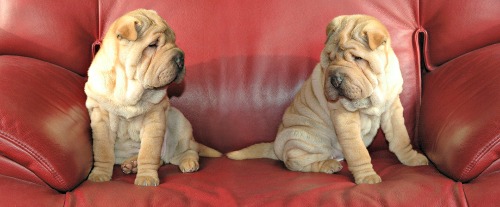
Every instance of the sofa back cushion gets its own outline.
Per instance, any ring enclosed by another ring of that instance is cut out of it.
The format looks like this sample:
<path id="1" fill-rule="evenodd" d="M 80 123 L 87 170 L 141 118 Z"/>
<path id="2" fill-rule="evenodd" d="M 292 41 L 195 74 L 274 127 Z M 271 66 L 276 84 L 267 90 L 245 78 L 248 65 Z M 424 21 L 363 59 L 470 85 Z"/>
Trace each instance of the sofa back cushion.
<path id="1" fill-rule="evenodd" d="M 500 90 L 498 66 L 500 65 L 500 43 L 473 51 L 448 62 L 425 76 L 424 83 L 421 122 L 419 127 L 422 147 L 429 158 L 439 170 L 455 180 L 467 182 L 475 178 L 484 172 L 498 160 L 500 153 Z M 494 168 L 498 171 L 498 167 Z"/>
<path id="2" fill-rule="evenodd" d="M 16 55 L 30 57 L 58 65 L 81 75 L 85 75 L 92 57 L 92 44 L 95 39 L 97 32 L 97 1 L 80 1 L 76 0 L 64 1 L 43 1 L 21 0 L 12 1 L 6 0 L 1 0 L 0 5 L 0 55 Z"/>
<path id="3" fill-rule="evenodd" d="M 393 47 L 400 61 L 403 76 L 405 81 L 402 99 L 405 110 L 406 125 L 412 138 L 414 134 L 416 114 L 419 98 L 419 65 L 414 38 L 415 32 L 418 27 L 416 22 L 417 2 L 409 1 L 368 1 L 364 2 L 344 1 L 316 1 L 312 4 L 309 0 L 289 1 L 266 0 L 248 1 L 238 1 L 224 0 L 192 3 L 187 1 L 151 1 L 131 2 L 101 1 L 100 36 L 104 35 L 112 21 L 126 12 L 140 7 L 156 10 L 175 31 L 178 45 L 185 51 L 187 72 L 185 80 L 182 84 L 170 87 L 169 92 L 173 105 L 179 108 L 193 124 L 195 139 L 224 152 L 238 149 L 258 142 L 274 140 L 279 125 L 284 111 L 294 96 L 317 63 L 326 38 L 325 30 L 328 23 L 338 15 L 362 13 L 374 16 L 382 21 L 388 28 L 393 39 Z M 372 148 L 384 148 L 386 143 L 381 136 Z"/>
<path id="4" fill-rule="evenodd" d="M 423 28 L 426 33 L 425 55 L 427 68 L 432 70 L 436 66 L 438 66 L 452 59 L 471 51 L 493 44 L 500 42 L 500 14 L 499 16 L 500 1 L 496 0 L 481 0 L 477 1 L 463 0 L 457 0 L 455 1 L 420 1 L 420 20 Z"/>

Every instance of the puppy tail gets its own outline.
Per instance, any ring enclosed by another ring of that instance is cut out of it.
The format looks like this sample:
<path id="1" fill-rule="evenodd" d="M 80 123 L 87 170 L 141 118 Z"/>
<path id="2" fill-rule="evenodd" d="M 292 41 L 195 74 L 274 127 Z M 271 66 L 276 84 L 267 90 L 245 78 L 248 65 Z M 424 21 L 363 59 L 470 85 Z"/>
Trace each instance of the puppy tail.
<path id="1" fill-rule="evenodd" d="M 226 156 L 231 159 L 236 160 L 252 159 L 263 158 L 278 160 L 278 159 L 274 151 L 274 147 L 273 146 L 274 142 L 270 142 L 268 143 L 261 143 L 252 145 L 246 148 L 240 150 L 227 153 Z"/>
<path id="2" fill-rule="evenodd" d="M 196 143 L 197 147 L 197 150 L 200 156 L 207 157 L 221 157 L 222 155 L 223 154 L 214 149 L 200 143 Z"/>

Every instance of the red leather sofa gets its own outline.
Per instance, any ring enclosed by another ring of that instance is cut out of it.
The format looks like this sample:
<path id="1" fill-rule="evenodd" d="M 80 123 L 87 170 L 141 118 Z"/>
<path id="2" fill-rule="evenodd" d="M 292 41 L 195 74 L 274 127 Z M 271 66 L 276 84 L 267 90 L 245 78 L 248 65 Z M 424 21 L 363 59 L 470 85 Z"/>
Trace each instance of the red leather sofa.
<path id="1" fill-rule="evenodd" d="M 76 1 L 0 0 L 0 206 L 318 206 L 499 206 L 500 199 L 500 0 L 381 0 L 373 1 L 307 0 L 285 1 L 281 0 L 157 1 L 112 1 L 108 0 Z M 93 166 L 89 119 L 84 103 L 86 98 L 83 89 L 87 70 L 105 32 L 114 19 L 135 8 L 155 9 L 176 32 L 178 45 L 185 51 L 187 74 L 184 82 L 168 89 L 172 104 L 181 110 L 192 123 L 196 140 L 226 153 L 258 142 L 273 140 L 285 108 L 318 61 L 326 38 L 325 29 L 328 22 L 337 15 L 361 13 L 375 16 L 387 26 L 393 39 L 393 47 L 399 59 L 405 82 L 401 98 L 405 111 L 406 124 L 415 148 L 425 153 L 432 162 L 429 166 L 409 167 L 402 165 L 388 149 L 383 133 L 379 133 L 369 149 L 375 170 L 382 178 L 382 183 L 373 185 L 355 185 L 346 165 L 337 175 L 291 172 L 279 161 L 264 159 L 237 161 L 226 158 L 202 158 L 200 172 L 182 174 L 176 166 L 166 165 L 159 169 L 160 187 L 141 187 L 132 185 L 136 175 L 124 175 L 116 165 L 111 182 L 95 183 L 85 180 Z"/>

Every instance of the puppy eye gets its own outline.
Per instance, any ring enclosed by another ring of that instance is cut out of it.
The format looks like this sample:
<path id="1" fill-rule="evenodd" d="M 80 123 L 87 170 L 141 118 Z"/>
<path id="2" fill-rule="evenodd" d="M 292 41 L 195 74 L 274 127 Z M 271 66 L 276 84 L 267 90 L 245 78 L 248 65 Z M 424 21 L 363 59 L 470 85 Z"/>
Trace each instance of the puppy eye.
<path id="1" fill-rule="evenodd" d="M 363 58 L 356 56 L 353 55 L 352 57 L 354 61 L 358 61 L 363 60 Z"/>
<path id="2" fill-rule="evenodd" d="M 158 44 L 158 41 L 156 40 L 152 42 L 147 46 L 151 48 L 156 48 Z"/>

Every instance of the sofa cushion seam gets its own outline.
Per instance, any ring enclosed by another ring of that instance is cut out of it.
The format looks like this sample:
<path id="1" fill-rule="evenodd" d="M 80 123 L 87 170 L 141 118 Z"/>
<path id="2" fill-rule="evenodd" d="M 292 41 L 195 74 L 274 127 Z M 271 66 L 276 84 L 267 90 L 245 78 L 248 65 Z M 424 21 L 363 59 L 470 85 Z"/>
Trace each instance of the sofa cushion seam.
<path id="1" fill-rule="evenodd" d="M 485 155 L 495 146 L 499 143 L 500 139 L 500 135 L 497 135 L 496 137 L 482 148 L 481 149 L 474 157 L 472 161 L 466 167 L 459 177 L 460 180 L 463 180 L 465 176 L 471 172 L 472 170 L 477 164 L 481 159 Z"/>
<path id="2" fill-rule="evenodd" d="M 39 153 L 27 145 L 15 139 L 15 137 L 6 132 L 2 131 L 0 131 L 0 136 L 4 138 L 12 143 L 22 149 L 37 161 L 48 171 L 50 172 L 59 184 L 63 184 L 64 185 L 65 183 L 61 177 L 52 169 L 50 164 Z"/>

